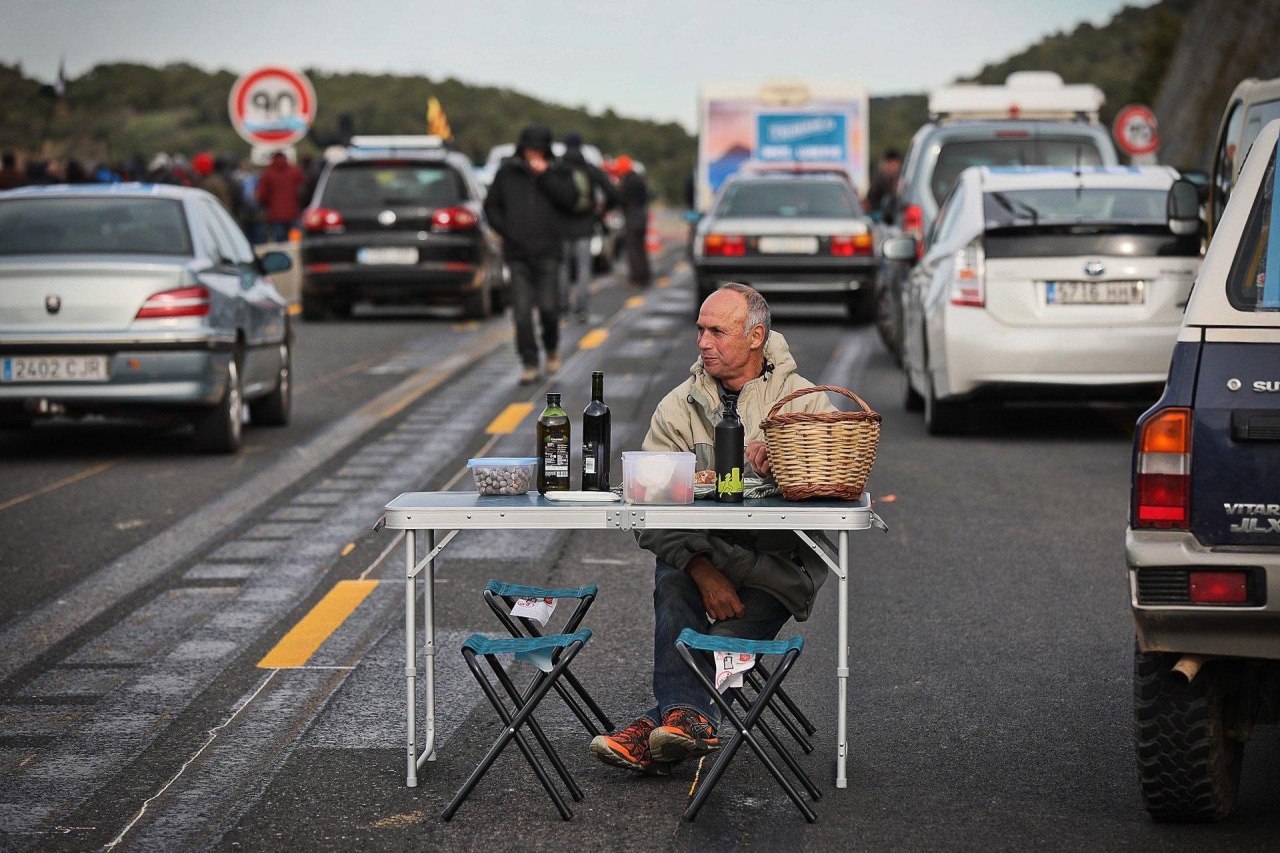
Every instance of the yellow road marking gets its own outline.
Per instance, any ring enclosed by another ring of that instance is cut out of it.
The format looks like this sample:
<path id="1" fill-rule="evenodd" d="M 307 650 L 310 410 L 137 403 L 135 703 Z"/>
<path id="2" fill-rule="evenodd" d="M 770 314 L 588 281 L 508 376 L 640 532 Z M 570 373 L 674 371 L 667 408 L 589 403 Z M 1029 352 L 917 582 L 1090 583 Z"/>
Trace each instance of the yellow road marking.
<path id="1" fill-rule="evenodd" d="M 642 306 L 645 301 L 645 297 L 641 295 L 635 295 L 628 298 L 624 304 L 624 307 L 629 308 L 637 308 Z"/>
<path id="2" fill-rule="evenodd" d="M 290 303 L 287 307 L 287 312 L 289 316 L 297 316 L 302 313 L 302 309 L 300 303 Z"/>
<path id="3" fill-rule="evenodd" d="M 661 288 L 665 288 L 669 286 L 671 282 L 671 278 L 668 276 L 661 276 L 656 282 L 656 287 Z"/>
<path id="4" fill-rule="evenodd" d="M 586 350 L 597 348 L 609 337 L 609 331 L 604 328 L 598 328 L 590 331 L 583 336 L 579 342 L 579 349 Z"/>
<path id="5" fill-rule="evenodd" d="M 267 669 L 296 668 L 305 665 L 310 658 L 328 638 L 349 616 L 380 582 L 376 580 L 344 580 L 339 582 L 315 606 L 305 617 L 297 623 L 256 666 Z"/>
<path id="6" fill-rule="evenodd" d="M 521 422 L 534 408 L 534 404 L 527 402 L 510 403 L 503 411 L 494 418 L 486 428 L 485 432 L 490 435 L 507 434 L 514 432 Z"/>
<path id="7" fill-rule="evenodd" d="M 344 557 L 348 556 L 351 552 L 355 550 L 356 544 L 353 542 L 347 544 L 343 549 L 340 556 Z"/>
<path id="8" fill-rule="evenodd" d="M 453 331 L 468 331 L 476 329 L 479 325 L 477 321 L 473 320 L 454 322 L 451 327 Z"/>
<path id="9" fill-rule="evenodd" d="M 464 357 L 458 364 L 441 373 L 434 373 L 439 366 L 427 367 L 412 376 L 412 380 L 426 380 L 408 391 L 403 397 L 377 413 L 379 419 L 388 419 L 398 414 L 428 392 L 432 391 L 459 371 L 476 358 L 491 351 L 503 340 L 509 340 L 513 335 L 513 329 L 508 328 L 497 330 L 481 339 L 477 346 L 458 354 Z"/>
<path id="10" fill-rule="evenodd" d="M 84 470 L 78 473 L 9 500 L 0 504 L 0 512 L 39 496 L 87 478 L 101 472 L 115 464 L 119 460 L 110 460 Z"/>

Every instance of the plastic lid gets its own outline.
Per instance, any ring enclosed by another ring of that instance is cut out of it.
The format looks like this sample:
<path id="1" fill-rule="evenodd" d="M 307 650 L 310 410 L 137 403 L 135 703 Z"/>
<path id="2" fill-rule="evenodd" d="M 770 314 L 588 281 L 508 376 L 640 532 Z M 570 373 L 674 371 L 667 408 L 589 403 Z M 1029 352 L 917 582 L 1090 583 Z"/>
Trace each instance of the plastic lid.
<path id="1" fill-rule="evenodd" d="M 468 460 L 467 465 L 468 468 L 497 466 L 520 466 L 537 464 L 538 460 L 536 457 L 489 457 L 485 458 L 473 458 Z"/>

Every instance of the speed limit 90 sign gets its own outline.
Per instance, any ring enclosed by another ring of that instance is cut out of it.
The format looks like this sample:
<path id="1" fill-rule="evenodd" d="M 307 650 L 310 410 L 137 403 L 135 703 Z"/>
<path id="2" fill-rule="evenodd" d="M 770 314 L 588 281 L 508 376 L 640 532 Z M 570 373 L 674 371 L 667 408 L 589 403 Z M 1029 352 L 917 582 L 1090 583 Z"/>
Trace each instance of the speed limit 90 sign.
<path id="1" fill-rule="evenodd" d="M 240 136 L 253 145 L 268 148 L 285 148 L 303 139 L 315 118 L 316 110 L 316 99 L 313 87 L 306 76 L 291 69 L 275 66 L 266 66 L 244 74 L 234 83 L 229 97 L 228 106 L 231 122 Z"/>

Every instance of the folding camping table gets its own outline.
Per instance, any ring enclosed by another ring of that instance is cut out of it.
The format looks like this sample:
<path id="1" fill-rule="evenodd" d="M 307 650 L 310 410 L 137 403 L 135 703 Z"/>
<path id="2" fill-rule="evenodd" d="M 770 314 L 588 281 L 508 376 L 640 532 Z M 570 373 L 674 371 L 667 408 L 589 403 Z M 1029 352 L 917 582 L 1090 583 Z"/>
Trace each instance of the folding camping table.
<path id="1" fill-rule="evenodd" d="M 461 530 L 540 529 L 591 530 L 681 529 L 692 530 L 791 530 L 814 551 L 837 578 L 838 610 L 838 637 L 835 673 L 838 682 L 836 788 L 846 788 L 849 589 L 849 532 L 885 526 L 871 508 L 867 492 L 858 502 L 824 501 L 787 502 L 777 497 L 746 501 L 736 505 L 697 500 L 693 505 L 644 505 L 614 502 L 584 503 L 554 502 L 536 494 L 513 496 L 483 496 L 470 492 L 406 492 L 385 506 L 385 527 L 405 531 L 406 576 L 405 595 L 405 674 L 407 681 L 407 786 L 416 787 L 418 768 L 435 757 L 435 688 L 434 561 Z M 425 738 L 421 752 L 417 746 L 417 578 L 424 575 L 424 645 L 426 693 Z M 417 532 L 425 532 L 427 554 L 420 560 L 417 555 Z M 835 544 L 826 533 L 836 533 Z"/>

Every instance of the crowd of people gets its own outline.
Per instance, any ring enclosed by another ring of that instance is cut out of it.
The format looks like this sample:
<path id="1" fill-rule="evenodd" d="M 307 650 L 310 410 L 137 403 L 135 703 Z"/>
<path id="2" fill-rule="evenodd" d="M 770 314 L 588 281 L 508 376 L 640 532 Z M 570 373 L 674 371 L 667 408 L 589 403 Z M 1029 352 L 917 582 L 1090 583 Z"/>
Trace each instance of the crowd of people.
<path id="1" fill-rule="evenodd" d="M 56 159 L 29 159 L 22 165 L 13 151 L 0 152 L 0 191 L 35 185 L 140 182 L 198 187 L 212 193 L 240 224 L 249 240 L 255 243 L 287 239 L 288 230 L 297 222 L 319 178 L 321 163 L 304 154 L 295 166 L 282 154 L 275 155 L 265 169 L 260 170 L 247 161 L 200 152 L 189 158 L 185 154 L 160 152 L 147 161 L 137 158 L 116 162 L 83 162 L 74 158 Z"/>

